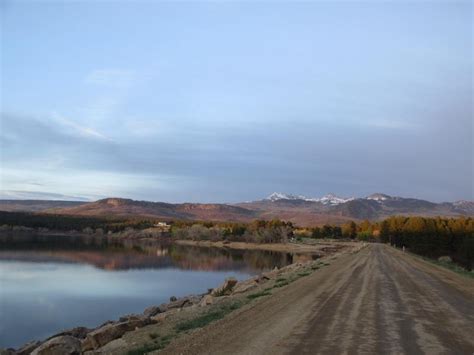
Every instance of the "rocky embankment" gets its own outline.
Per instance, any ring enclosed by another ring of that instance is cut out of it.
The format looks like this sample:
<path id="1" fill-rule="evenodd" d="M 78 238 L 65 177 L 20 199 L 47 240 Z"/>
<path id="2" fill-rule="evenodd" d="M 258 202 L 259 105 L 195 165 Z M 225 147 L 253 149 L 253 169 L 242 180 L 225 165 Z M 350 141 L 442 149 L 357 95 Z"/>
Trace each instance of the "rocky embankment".
<path id="1" fill-rule="evenodd" d="M 43 341 L 32 341 L 17 349 L 6 349 L 0 350 L 0 354 L 33 355 L 80 354 L 112 354 L 145 353 L 162 349 L 168 345 L 172 340 L 181 334 L 206 325 L 215 320 L 222 318 L 227 314 L 261 297 L 269 296 L 280 288 L 285 287 L 297 279 L 308 275 L 327 265 L 330 260 L 349 252 L 358 252 L 364 244 L 350 244 L 346 247 L 340 248 L 314 261 L 300 262 L 267 272 L 261 274 L 244 281 L 238 281 L 233 278 L 226 279 L 224 283 L 218 287 L 200 295 L 192 295 L 181 298 L 171 297 L 170 302 L 146 308 L 142 314 L 135 314 L 124 316 L 115 321 L 108 321 L 93 329 L 82 327 L 73 328 L 54 335 Z"/>

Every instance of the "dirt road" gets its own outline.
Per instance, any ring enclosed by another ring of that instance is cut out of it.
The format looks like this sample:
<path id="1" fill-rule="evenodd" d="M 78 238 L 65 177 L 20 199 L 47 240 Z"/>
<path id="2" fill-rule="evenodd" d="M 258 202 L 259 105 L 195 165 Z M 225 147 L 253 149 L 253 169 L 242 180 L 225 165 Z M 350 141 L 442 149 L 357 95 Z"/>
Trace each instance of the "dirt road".
<path id="1" fill-rule="evenodd" d="M 262 300 L 233 313 L 224 319 L 192 333 L 171 344 L 164 352 L 174 354 L 349 354 L 355 353 L 378 354 L 400 353 L 413 354 L 474 354 L 474 281 L 438 267 L 384 245 L 371 245 L 358 253 L 340 257 L 328 266 L 300 279 Z"/>

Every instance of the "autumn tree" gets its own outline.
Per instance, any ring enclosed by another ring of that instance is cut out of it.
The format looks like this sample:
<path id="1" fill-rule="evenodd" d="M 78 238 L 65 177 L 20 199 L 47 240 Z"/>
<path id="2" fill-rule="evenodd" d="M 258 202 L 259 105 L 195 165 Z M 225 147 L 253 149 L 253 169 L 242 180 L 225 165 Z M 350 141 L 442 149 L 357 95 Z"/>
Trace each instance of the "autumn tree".
<path id="1" fill-rule="evenodd" d="M 354 221 L 350 221 L 342 226 L 342 236 L 345 238 L 349 238 L 353 239 L 356 237 L 357 233 L 357 226 L 355 222 Z"/>

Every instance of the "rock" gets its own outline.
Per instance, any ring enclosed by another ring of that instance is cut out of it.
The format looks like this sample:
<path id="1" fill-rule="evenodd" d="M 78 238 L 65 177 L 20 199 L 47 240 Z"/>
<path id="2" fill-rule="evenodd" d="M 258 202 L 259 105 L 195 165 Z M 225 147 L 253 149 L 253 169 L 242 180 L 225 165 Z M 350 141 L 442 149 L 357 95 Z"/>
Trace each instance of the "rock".
<path id="1" fill-rule="evenodd" d="M 18 353 L 16 352 L 14 352 L 16 351 L 10 348 L 6 349 L 4 348 L 0 348 L 0 355 L 14 355 Z"/>
<path id="2" fill-rule="evenodd" d="M 78 327 L 70 329 L 69 329 L 50 337 L 47 340 L 51 339 L 58 336 L 68 335 L 79 339 L 84 339 L 88 333 L 92 331 L 94 329 L 90 329 L 85 327 Z"/>
<path id="3" fill-rule="evenodd" d="M 203 296 L 204 295 L 197 295 L 199 296 L 193 295 L 187 297 L 188 301 L 188 305 L 198 305 L 200 302 Z"/>
<path id="4" fill-rule="evenodd" d="M 299 268 L 300 268 L 300 267 L 299 263 L 293 263 L 295 264 L 291 264 L 284 267 L 279 270 L 287 272 L 289 271 L 293 271 Z M 273 271 L 270 273 L 273 274 Z"/>
<path id="5" fill-rule="evenodd" d="M 199 303 L 201 298 L 198 296 L 189 296 L 187 297 L 181 298 L 167 304 L 163 304 L 159 306 L 159 308 L 161 312 L 165 312 L 172 309 L 178 309 L 186 307 L 191 306 L 194 304 L 198 304 Z"/>
<path id="6" fill-rule="evenodd" d="M 452 262 L 452 258 L 449 256 L 442 256 L 438 258 L 438 261 L 443 262 L 451 263 Z"/>
<path id="7" fill-rule="evenodd" d="M 122 316 L 119 318 L 119 322 L 133 321 L 138 320 L 144 320 L 149 317 L 146 316 L 141 314 L 127 314 L 129 315 Z"/>
<path id="8" fill-rule="evenodd" d="M 116 323 L 108 324 L 93 331 L 89 333 L 82 343 L 82 347 L 83 351 L 91 350 L 96 349 L 103 346 L 111 341 L 121 337 L 125 332 L 131 331 L 149 324 L 154 323 L 154 321 L 150 318 L 142 316 L 131 316 L 127 317 L 121 317 L 126 320 Z"/>
<path id="9" fill-rule="evenodd" d="M 201 307 L 209 305 L 214 303 L 214 297 L 210 295 L 205 295 L 201 300 L 199 304 Z"/>
<path id="10" fill-rule="evenodd" d="M 170 298 L 170 302 L 178 301 L 177 300 L 177 298 L 175 296 L 171 296 Z"/>
<path id="11" fill-rule="evenodd" d="M 72 355 L 77 355 L 81 354 L 81 341 L 74 337 L 67 335 L 63 336 L 55 337 L 47 341 L 35 349 L 30 355 L 63 355 L 67 354 Z"/>
<path id="12" fill-rule="evenodd" d="M 186 304 L 190 303 L 189 299 L 187 298 L 180 298 L 182 299 L 178 299 L 173 302 L 170 302 L 168 305 L 168 309 L 179 308 L 183 308 Z"/>
<path id="13" fill-rule="evenodd" d="M 257 282 L 260 283 L 264 282 L 268 280 L 275 279 L 278 275 L 280 273 L 279 269 L 278 271 L 272 271 L 263 273 L 258 277 Z"/>
<path id="14" fill-rule="evenodd" d="M 105 322 L 100 325 L 96 328 L 94 330 L 102 327 L 109 324 L 113 324 L 117 323 L 111 320 L 109 320 Z"/>
<path id="15" fill-rule="evenodd" d="M 127 347 L 128 343 L 122 338 L 118 338 L 108 343 L 104 346 L 94 351 L 95 354 L 99 353 L 100 354 L 116 354 L 122 352 L 123 354 L 123 349 Z"/>
<path id="16" fill-rule="evenodd" d="M 152 317 L 158 314 L 163 312 L 162 308 L 159 307 L 161 306 L 150 306 L 144 310 L 143 314 L 148 317 Z"/>
<path id="17" fill-rule="evenodd" d="M 212 293 L 211 291 L 211 296 L 216 297 L 227 295 L 229 295 L 232 291 L 232 290 L 237 283 L 237 279 L 236 279 L 232 277 L 231 278 L 227 278 L 223 284 L 217 288 L 213 289 Z"/>
<path id="18" fill-rule="evenodd" d="M 244 293 L 257 287 L 257 282 L 253 280 L 249 280 L 251 281 L 240 282 L 236 285 L 232 292 L 232 294 Z"/>
<path id="19" fill-rule="evenodd" d="M 158 322 L 160 323 L 162 322 L 169 316 L 170 312 L 163 312 L 151 317 L 151 318 L 154 322 Z"/>
<path id="20" fill-rule="evenodd" d="M 39 341 L 31 341 L 25 344 L 20 348 L 16 351 L 16 354 L 21 355 L 27 355 L 29 354 L 35 349 L 41 345 L 41 342 Z M 1 355 L 1 351 L 0 353 Z"/>

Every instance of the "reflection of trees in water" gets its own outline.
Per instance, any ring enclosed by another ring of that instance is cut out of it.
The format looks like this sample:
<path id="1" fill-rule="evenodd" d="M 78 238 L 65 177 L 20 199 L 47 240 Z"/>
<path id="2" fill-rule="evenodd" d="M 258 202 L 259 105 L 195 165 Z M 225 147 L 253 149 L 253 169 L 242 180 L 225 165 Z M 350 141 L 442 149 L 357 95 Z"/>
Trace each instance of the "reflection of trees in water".
<path id="1" fill-rule="evenodd" d="M 294 256 L 288 253 L 256 250 L 239 250 L 224 248 L 176 245 L 168 241 L 134 240 L 121 240 L 111 237 L 81 236 L 49 236 L 30 234 L 13 236 L 0 236 L 0 259 L 32 261 L 39 262 L 51 261 L 62 262 L 87 263 L 103 269 L 112 270 L 140 269 L 149 268 L 166 268 L 175 267 L 187 270 L 219 271 L 234 270 L 245 271 L 251 273 L 283 266 L 292 263 Z"/>
<path id="2" fill-rule="evenodd" d="M 222 248 L 195 246 L 170 245 L 170 255 L 173 259 L 173 263 L 178 265 L 183 268 L 190 268 L 203 270 L 207 270 L 211 269 L 215 270 L 246 269 L 253 271 L 266 270 L 274 268 L 275 266 L 280 267 L 291 263 L 292 259 L 291 254 L 256 250 L 239 250 Z"/>

